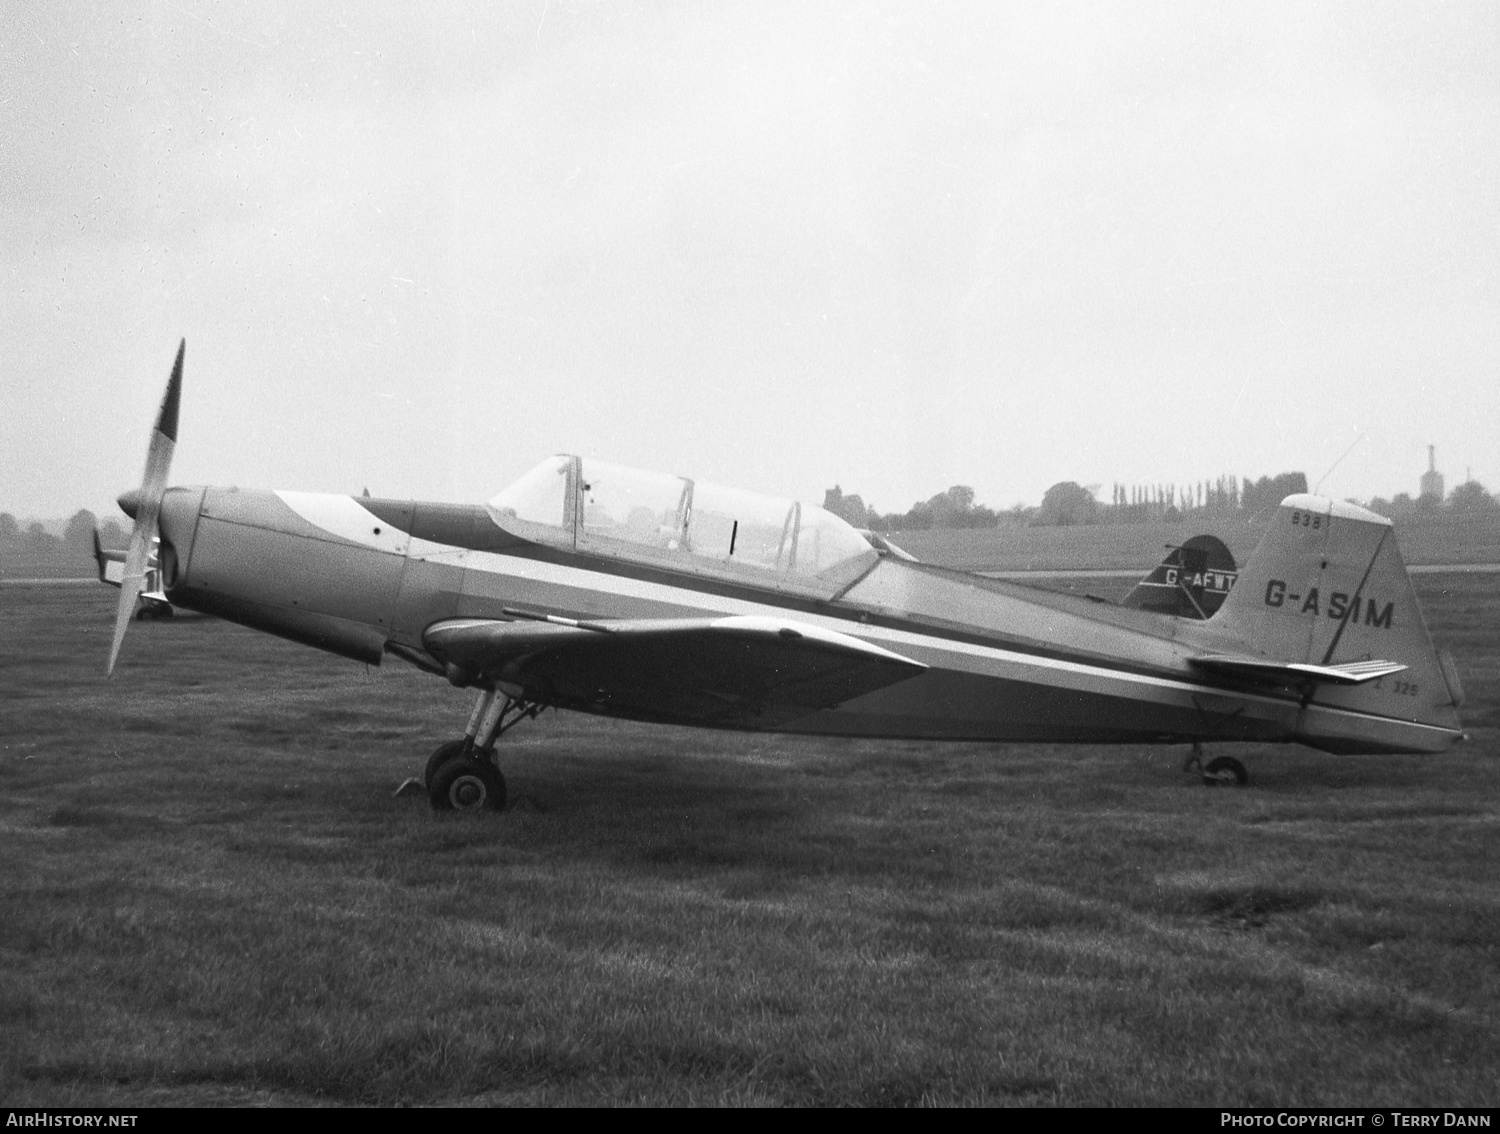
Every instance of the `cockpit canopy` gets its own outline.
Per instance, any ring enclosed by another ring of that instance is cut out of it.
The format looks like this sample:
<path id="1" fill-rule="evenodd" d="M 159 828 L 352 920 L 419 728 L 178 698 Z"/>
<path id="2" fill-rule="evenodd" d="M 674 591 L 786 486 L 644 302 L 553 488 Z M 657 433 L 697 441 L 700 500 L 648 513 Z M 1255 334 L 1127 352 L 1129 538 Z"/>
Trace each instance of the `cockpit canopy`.
<path id="1" fill-rule="evenodd" d="M 824 591 L 841 589 L 867 572 L 879 558 L 875 549 L 845 521 L 814 505 L 569 455 L 558 455 L 541 463 L 489 501 L 489 514 L 499 526 L 539 542 L 714 574 L 753 575 Z"/>

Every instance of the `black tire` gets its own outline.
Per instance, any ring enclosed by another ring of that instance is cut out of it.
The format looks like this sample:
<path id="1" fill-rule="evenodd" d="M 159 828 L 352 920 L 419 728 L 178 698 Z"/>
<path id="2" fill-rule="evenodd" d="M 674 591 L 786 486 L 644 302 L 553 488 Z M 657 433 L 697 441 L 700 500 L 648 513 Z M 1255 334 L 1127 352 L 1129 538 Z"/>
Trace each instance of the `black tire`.
<path id="1" fill-rule="evenodd" d="M 1244 787 L 1248 781 L 1248 773 L 1244 765 L 1238 760 L 1229 756 L 1219 756 L 1207 762 L 1203 768 L 1203 781 L 1206 786 L 1225 786 Z"/>
<path id="2" fill-rule="evenodd" d="M 506 801 L 506 784 L 498 769 L 489 764 L 466 758 L 448 760 L 438 768 L 428 789 L 430 802 L 434 810 L 476 812 L 486 810 L 502 811 Z"/>
<path id="3" fill-rule="evenodd" d="M 444 763 L 458 755 L 464 746 L 466 740 L 462 739 L 446 742 L 435 749 L 428 759 L 424 769 L 422 781 L 424 787 L 430 787 L 437 769 Z"/>

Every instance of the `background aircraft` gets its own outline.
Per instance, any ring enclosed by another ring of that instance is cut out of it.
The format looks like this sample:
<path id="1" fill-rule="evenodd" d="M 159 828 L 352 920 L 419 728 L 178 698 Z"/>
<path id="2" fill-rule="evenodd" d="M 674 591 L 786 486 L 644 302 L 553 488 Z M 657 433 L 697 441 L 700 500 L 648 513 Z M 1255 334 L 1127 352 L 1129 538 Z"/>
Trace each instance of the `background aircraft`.
<path id="1" fill-rule="evenodd" d="M 549 706 L 661 723 L 846 736 L 1070 742 L 1296 741 L 1337 753 L 1442 752 L 1461 736 L 1454 668 L 1433 650 L 1388 520 L 1350 504 L 1310 495 L 1291 496 L 1212 617 L 1192 618 L 1034 590 L 885 555 L 842 520 L 812 505 L 567 455 L 547 459 L 484 506 L 233 488 L 165 486 L 178 420 L 183 361 L 181 346 L 154 431 L 142 485 L 119 501 L 135 522 L 124 568 L 109 666 L 112 671 L 146 572 L 152 539 L 158 536 L 161 578 L 170 601 L 374 665 L 391 654 L 477 694 L 465 732 L 430 755 L 423 780 L 435 809 L 503 807 L 506 791 L 494 748 L 504 730 Z M 1204 765 L 1205 780 L 1245 782 L 1243 765 L 1224 755 Z"/>
<path id="2" fill-rule="evenodd" d="M 1125 606 L 1203 620 L 1210 618 L 1224 602 L 1238 579 L 1238 571 L 1232 554 L 1224 543 L 1216 537 L 1204 534 L 1191 537 L 1180 546 L 1172 547 L 1163 562 L 1143 579 L 1122 601 Z"/>
<path id="3" fill-rule="evenodd" d="M 142 591 L 139 595 L 135 616 L 137 620 L 152 620 L 172 617 L 175 612 L 162 587 L 158 551 L 159 539 L 153 537 L 143 571 Z M 110 586 L 121 587 L 124 574 L 127 550 L 103 549 L 97 527 L 93 534 L 93 550 L 100 581 Z"/>

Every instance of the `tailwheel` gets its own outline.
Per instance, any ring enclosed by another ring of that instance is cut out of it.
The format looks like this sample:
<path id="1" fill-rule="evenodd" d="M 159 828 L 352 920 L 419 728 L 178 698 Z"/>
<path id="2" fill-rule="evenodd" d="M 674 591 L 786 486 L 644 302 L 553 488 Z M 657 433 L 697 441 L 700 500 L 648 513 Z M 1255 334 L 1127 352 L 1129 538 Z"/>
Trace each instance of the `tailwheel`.
<path id="1" fill-rule="evenodd" d="M 1229 756 L 1219 756 L 1207 762 L 1202 769 L 1202 778 L 1205 786 L 1225 786 L 1244 787 L 1248 781 L 1248 773 L 1244 765 L 1238 760 Z"/>
<path id="2" fill-rule="evenodd" d="M 438 766 L 428 787 L 429 799 L 434 810 L 476 812 L 486 810 L 503 810 L 506 802 L 506 787 L 504 778 L 497 767 L 481 758 L 460 757 L 449 759 Z"/>

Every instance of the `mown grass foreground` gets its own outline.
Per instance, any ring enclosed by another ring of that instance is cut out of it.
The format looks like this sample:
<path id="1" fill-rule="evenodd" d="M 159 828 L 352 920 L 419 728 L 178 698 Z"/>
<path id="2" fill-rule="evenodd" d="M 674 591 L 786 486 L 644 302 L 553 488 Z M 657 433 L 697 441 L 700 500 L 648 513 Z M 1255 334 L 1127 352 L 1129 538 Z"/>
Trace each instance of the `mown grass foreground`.
<path id="1" fill-rule="evenodd" d="M 135 626 L 115 679 L 102 678 L 114 593 L 90 587 L 5 587 L 0 599 L 0 1101 L 23 1106 L 224 1103 L 1236 1104 L 1495 1105 L 1500 1091 L 1500 599 L 1489 576 L 1426 576 L 1418 581 L 1430 621 L 1465 670 L 1473 742 L 1442 758 L 1336 758 L 1297 748 L 1236 747 L 1254 777 L 1247 790 L 1208 790 L 1180 772 L 1182 749 L 863 743 L 664 729 L 550 714 L 506 736 L 513 809 L 499 816 L 434 816 L 423 799 L 391 796 L 437 742 L 462 730 L 468 697 L 395 662 L 374 671 L 208 619 Z"/>

